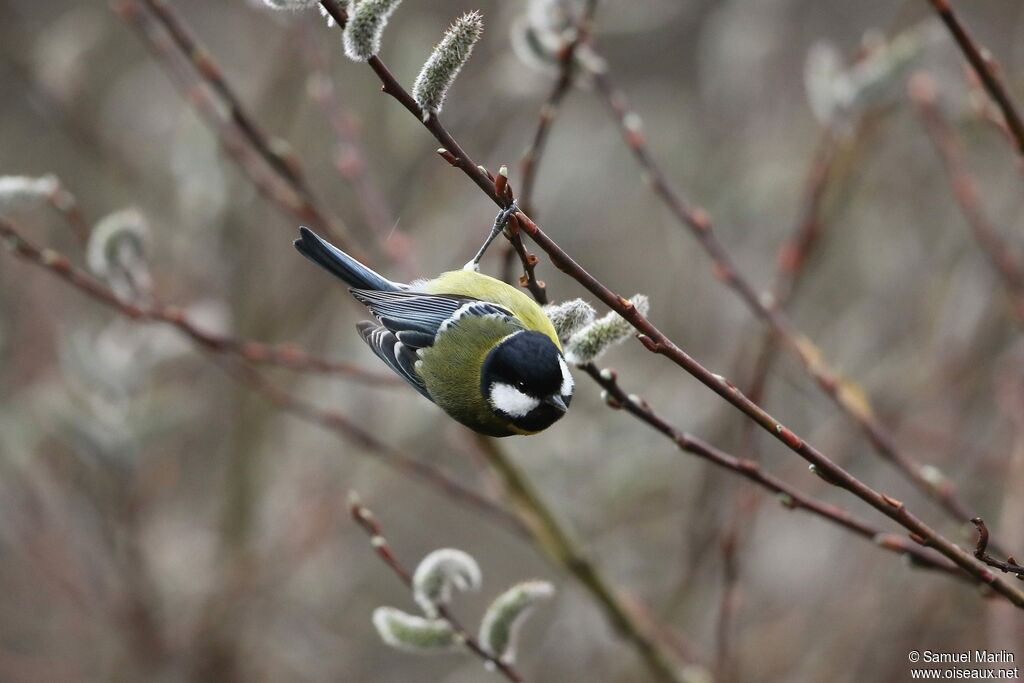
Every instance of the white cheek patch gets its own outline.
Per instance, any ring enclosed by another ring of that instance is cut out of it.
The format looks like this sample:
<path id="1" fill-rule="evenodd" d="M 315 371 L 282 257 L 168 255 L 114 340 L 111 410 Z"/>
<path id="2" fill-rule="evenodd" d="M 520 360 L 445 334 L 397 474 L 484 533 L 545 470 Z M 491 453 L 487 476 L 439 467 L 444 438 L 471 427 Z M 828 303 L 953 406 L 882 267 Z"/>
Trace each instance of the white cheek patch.
<path id="1" fill-rule="evenodd" d="M 564 397 L 572 396 L 574 391 L 574 380 L 565 361 L 560 356 L 559 363 L 562 375 L 562 383 L 560 389 L 560 394 Z"/>
<path id="2" fill-rule="evenodd" d="M 491 403 L 494 408 L 513 418 L 520 418 L 526 416 L 541 404 L 538 400 L 527 395 L 510 385 L 498 382 L 492 385 L 489 398 Z"/>

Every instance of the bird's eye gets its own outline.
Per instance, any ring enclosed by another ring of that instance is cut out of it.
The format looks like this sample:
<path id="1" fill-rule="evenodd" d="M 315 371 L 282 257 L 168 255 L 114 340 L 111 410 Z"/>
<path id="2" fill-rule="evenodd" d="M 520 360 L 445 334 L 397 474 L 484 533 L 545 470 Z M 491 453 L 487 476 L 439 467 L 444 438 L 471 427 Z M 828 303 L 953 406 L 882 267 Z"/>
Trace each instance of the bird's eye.
<path id="1" fill-rule="evenodd" d="M 522 380 L 516 382 L 515 386 L 517 390 L 524 391 L 526 388 L 526 382 Z"/>

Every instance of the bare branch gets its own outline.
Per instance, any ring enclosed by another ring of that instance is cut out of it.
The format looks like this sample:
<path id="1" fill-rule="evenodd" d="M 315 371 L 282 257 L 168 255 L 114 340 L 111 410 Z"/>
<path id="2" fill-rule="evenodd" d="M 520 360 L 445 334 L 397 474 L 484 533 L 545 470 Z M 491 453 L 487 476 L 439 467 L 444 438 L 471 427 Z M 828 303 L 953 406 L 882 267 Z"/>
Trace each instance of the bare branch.
<path id="1" fill-rule="evenodd" d="M 948 177 L 953 195 L 970 227 L 976 242 L 1000 278 L 1018 322 L 1024 325 L 1024 269 L 1015 250 L 999 233 L 980 204 L 977 181 L 967 169 L 962 145 L 954 129 L 943 115 L 938 105 L 934 81 L 925 74 L 918 74 L 913 79 L 910 88 L 910 95 L 916 106 L 921 121 L 941 160 Z"/>
<path id="2" fill-rule="evenodd" d="M 975 557 L 989 566 L 996 568 L 1005 573 L 1010 573 L 1016 575 L 1018 579 L 1024 580 L 1024 566 L 1017 564 L 1015 560 L 1011 555 L 1005 562 L 996 559 L 987 553 L 987 549 L 989 542 L 989 532 L 985 523 L 982 518 L 978 517 L 971 520 L 979 532 L 979 538 L 974 553 Z"/>
<path id="3" fill-rule="evenodd" d="M 987 49 L 976 43 L 952 8 L 948 0 L 928 0 L 947 28 L 981 81 L 984 87 L 1001 111 L 1019 154 L 1024 156 L 1024 122 L 1001 79 L 998 74 L 998 68 Z"/>

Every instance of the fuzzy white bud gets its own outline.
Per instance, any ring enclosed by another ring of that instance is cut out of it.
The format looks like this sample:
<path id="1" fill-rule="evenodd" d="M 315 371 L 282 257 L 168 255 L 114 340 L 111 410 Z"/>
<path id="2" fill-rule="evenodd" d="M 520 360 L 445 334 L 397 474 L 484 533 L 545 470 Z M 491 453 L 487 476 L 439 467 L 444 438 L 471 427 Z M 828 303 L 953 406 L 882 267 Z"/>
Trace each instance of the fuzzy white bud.
<path id="1" fill-rule="evenodd" d="M 550 599 L 554 593 L 554 588 L 550 583 L 543 581 L 529 581 L 515 585 L 496 598 L 487 609 L 481 625 L 480 636 L 481 645 L 494 657 L 505 663 L 511 664 L 515 661 L 517 635 L 522 624 L 536 603 Z"/>
<path id="2" fill-rule="evenodd" d="M 610 313 L 582 328 L 571 337 L 566 345 L 566 360 L 577 365 L 581 365 L 595 360 L 611 347 L 625 341 L 633 332 L 633 327 L 615 311 Z M 630 300 L 633 305 L 641 314 L 646 315 L 649 308 L 648 298 L 641 294 L 636 294 Z"/>
<path id="3" fill-rule="evenodd" d="M 421 561 L 413 575 L 413 597 L 428 617 L 437 617 L 438 607 L 449 603 L 453 588 L 460 591 L 479 590 L 482 581 L 481 572 L 475 559 L 465 552 L 455 549 L 441 549 L 432 552 Z"/>
<path id="4" fill-rule="evenodd" d="M 408 614 L 393 607 L 379 607 L 374 611 L 372 621 L 382 639 L 387 645 L 400 650 L 416 653 L 437 653 L 450 651 L 459 645 L 459 639 L 451 623 L 443 619 L 428 619 Z"/>
<path id="5" fill-rule="evenodd" d="M 360 62 L 366 61 L 377 54 L 380 50 L 382 34 L 392 14 L 402 0 L 361 0 L 356 5 L 343 32 L 343 43 L 346 56 L 355 61 Z"/>
<path id="6" fill-rule="evenodd" d="M 883 40 L 871 40 L 872 49 L 867 56 L 847 67 L 838 49 L 833 44 L 822 41 L 813 44 L 808 53 L 804 70 L 805 87 L 809 105 L 814 115 L 821 124 L 844 134 L 849 133 L 855 120 L 867 109 L 884 106 L 899 96 L 901 83 L 912 66 L 921 56 L 929 45 L 939 37 L 939 26 L 931 19 L 908 29 L 886 44 Z"/>
<path id="7" fill-rule="evenodd" d="M 149 290 L 150 279 L 146 256 L 149 240 L 149 230 L 145 217 L 136 209 L 126 209 L 106 216 L 97 223 L 91 232 L 86 249 L 86 262 L 91 272 L 106 281 L 118 295 L 129 298 Z"/>
<path id="8" fill-rule="evenodd" d="M 557 304 L 551 304 L 544 307 L 544 311 L 554 326 L 558 337 L 564 344 L 580 329 L 594 321 L 596 313 L 595 309 L 588 303 L 578 298 Z"/>
<path id="9" fill-rule="evenodd" d="M 436 46 L 417 77 L 413 87 L 412 94 L 423 113 L 424 120 L 440 112 L 449 89 L 472 53 L 472 49 L 482 36 L 483 28 L 482 16 L 479 12 L 471 11 L 456 20 L 449 28 L 440 43 Z"/>
<path id="10" fill-rule="evenodd" d="M 41 177 L 9 176 L 0 176 L 0 212 L 4 212 L 34 206 L 46 201 L 58 191 L 60 186 L 56 176 L 49 175 Z"/>

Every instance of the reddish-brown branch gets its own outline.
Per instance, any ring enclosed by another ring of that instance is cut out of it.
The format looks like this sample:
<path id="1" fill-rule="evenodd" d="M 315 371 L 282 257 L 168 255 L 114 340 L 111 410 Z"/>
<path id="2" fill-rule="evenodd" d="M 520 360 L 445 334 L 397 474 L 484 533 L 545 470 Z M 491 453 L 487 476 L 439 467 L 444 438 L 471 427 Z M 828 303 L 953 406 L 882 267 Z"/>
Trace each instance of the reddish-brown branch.
<path id="1" fill-rule="evenodd" d="M 293 344 L 268 344 L 209 332 L 192 322 L 181 308 L 154 303 L 140 303 L 123 299 L 97 280 L 73 265 L 68 257 L 53 250 L 36 246 L 22 236 L 12 223 L 0 218 L 0 236 L 4 237 L 19 256 L 46 268 L 94 299 L 137 321 L 170 325 L 204 349 L 215 353 L 232 355 L 250 363 L 277 366 L 295 371 L 338 376 L 368 385 L 397 386 L 398 382 L 391 376 L 369 371 L 355 364 L 318 357 Z"/>
<path id="2" fill-rule="evenodd" d="M 224 77 L 209 51 L 199 43 L 185 23 L 165 0 L 111 0 L 115 12 L 136 30 L 158 62 L 163 65 L 187 101 L 214 132 L 223 147 L 249 177 L 263 195 L 304 223 L 314 226 L 362 260 L 369 260 L 349 239 L 350 232 L 342 221 L 322 208 L 309 188 L 297 157 L 279 151 L 245 108 Z"/>
<path id="3" fill-rule="evenodd" d="M 926 474 L 927 470 L 898 446 L 894 437 L 878 419 L 861 392 L 854 389 L 825 360 L 821 351 L 806 335 L 796 328 L 780 308 L 762 296 L 735 264 L 728 251 L 715 235 L 710 216 L 702 209 L 690 206 L 673 188 L 650 152 L 636 116 L 632 114 L 622 94 L 615 89 L 606 72 L 594 73 L 594 80 L 598 90 L 618 121 L 624 138 L 655 195 L 666 205 L 679 223 L 688 229 L 711 259 L 715 277 L 731 289 L 772 332 L 783 347 L 790 351 L 829 399 L 858 426 L 878 454 L 891 463 L 923 493 L 932 499 L 956 521 L 965 522 L 973 516 L 968 507 L 958 496 L 954 485 L 948 480 L 937 482 Z"/>
<path id="4" fill-rule="evenodd" d="M 379 523 L 373 513 L 359 501 L 358 497 L 354 493 L 350 495 L 350 513 L 352 518 L 369 537 L 374 551 L 380 560 L 399 578 L 406 587 L 412 588 L 412 572 L 402 564 L 388 542 Z M 487 652 L 478 640 L 464 628 L 446 605 L 437 605 L 439 616 L 449 623 L 460 639 L 473 654 L 514 683 L 525 683 L 525 679 L 509 664 Z"/>
<path id="5" fill-rule="evenodd" d="M 1001 561 L 996 559 L 987 553 L 987 549 L 989 542 L 989 532 L 985 523 L 982 518 L 978 517 L 971 520 L 979 532 L 979 538 L 974 553 L 975 557 L 989 566 L 996 568 L 1005 573 L 1010 573 L 1016 575 L 1018 579 L 1024 580 L 1024 566 L 1017 564 L 1015 560 L 1012 556 L 1005 561 Z"/>
<path id="6" fill-rule="evenodd" d="M 364 151 L 361 136 L 362 126 L 357 117 L 344 105 L 328 72 L 328 62 L 323 49 L 315 44 L 311 30 L 307 30 L 302 37 L 308 45 L 303 49 L 311 66 L 309 91 L 311 99 L 321 107 L 337 138 L 337 149 L 334 156 L 334 166 L 343 180 L 350 185 L 371 237 L 383 250 L 391 260 L 402 265 L 410 275 L 414 272 L 412 246 L 406 234 L 400 230 Z M 307 29 L 311 29 L 310 25 L 303 25 Z"/>
<path id="7" fill-rule="evenodd" d="M 910 88 L 910 95 L 916 106 L 921 121 L 942 162 L 948 176 L 953 195 L 970 227 L 976 242 L 1000 278 L 1011 304 L 1014 313 L 1020 323 L 1024 325 L 1024 269 L 1014 248 L 1003 238 L 990 221 L 980 202 L 977 182 L 967 169 L 962 146 L 954 128 L 943 115 L 937 103 L 934 80 L 924 74 L 918 74 L 913 78 Z"/>
<path id="8" fill-rule="evenodd" d="M 907 509 L 902 502 L 877 491 L 852 475 L 744 395 L 728 380 L 713 373 L 687 354 L 634 307 L 629 300 L 614 292 L 589 273 L 565 252 L 521 210 L 515 214 L 520 227 L 550 258 L 555 267 L 570 276 L 627 321 L 640 333 L 639 339 L 650 352 L 664 356 L 720 396 L 809 463 L 825 480 L 850 492 L 907 529 L 919 544 L 934 548 L 974 578 L 985 583 L 1019 607 L 1024 608 L 1024 592 L 994 574 L 954 543 L 940 534 Z M 443 147 L 455 156 L 455 164 L 499 206 L 504 206 L 503 198 L 497 194 L 493 184 L 464 151 L 436 116 L 424 121 L 416 104 L 377 56 L 368 62 L 382 83 L 383 91 L 393 97 L 420 121 Z M 322 4 L 342 27 L 347 17 L 335 0 L 320 0 Z M 689 212 L 685 214 L 702 233 L 711 227 L 706 214 Z M 721 276 L 728 281 L 733 276 L 726 272 Z M 751 288 L 748 293 L 757 302 L 757 297 Z M 786 325 L 793 342 L 798 341 Z M 838 387 L 832 386 L 832 393 L 838 393 Z M 780 320 L 774 312 L 772 319 Z"/>
<path id="9" fill-rule="evenodd" d="M 256 370 L 247 363 L 265 361 L 273 356 L 262 355 L 272 349 L 278 355 L 273 357 L 275 361 L 286 359 L 295 367 L 309 368 L 302 363 L 322 363 L 310 356 L 295 355 L 289 351 L 280 356 L 280 348 L 257 344 L 259 352 L 254 355 L 250 343 L 238 344 L 235 340 L 213 335 L 198 328 L 188 321 L 179 309 L 131 302 L 120 297 L 97 280 L 73 265 L 68 257 L 51 249 L 41 248 L 26 240 L 13 223 L 0 216 L 0 238 L 21 259 L 45 269 L 88 296 L 112 308 L 121 315 L 140 322 L 158 322 L 171 325 L 189 337 L 198 346 L 219 356 L 236 357 L 246 363 L 224 365 L 235 377 L 249 384 L 277 406 L 328 429 L 346 440 L 364 447 L 367 455 L 373 455 L 402 473 L 430 484 L 448 498 L 456 499 L 492 517 L 517 533 L 523 533 L 524 527 L 520 521 L 497 504 L 456 482 L 434 466 L 386 444 L 341 413 L 320 409 L 279 389 L 265 380 Z M 338 370 L 337 364 L 328 363 L 327 368 Z"/>
<path id="10" fill-rule="evenodd" d="M 810 498 L 798 489 L 767 472 L 755 461 L 736 457 L 672 426 L 654 411 L 645 400 L 622 389 L 614 372 L 600 369 L 592 363 L 580 367 L 605 391 L 605 400 L 611 407 L 624 410 L 635 418 L 645 423 L 668 438 L 681 450 L 692 454 L 734 474 L 738 475 L 777 496 L 787 509 L 804 511 L 824 519 L 876 544 L 889 551 L 906 556 L 917 566 L 963 576 L 956 566 L 944 559 L 896 535 L 888 534 L 851 514 L 842 508 Z"/>
<path id="11" fill-rule="evenodd" d="M 775 280 L 771 289 L 772 305 L 780 310 L 785 310 L 806 271 L 806 267 L 813 249 L 819 242 L 823 227 L 822 208 L 839 147 L 831 130 L 825 130 L 822 135 L 813 156 L 805 181 L 801 213 L 793 231 L 779 250 Z M 764 331 L 755 360 L 754 370 L 746 394 L 754 403 L 761 403 L 765 394 L 771 369 L 778 355 L 779 345 L 776 334 L 770 329 Z M 750 432 L 752 424 L 748 422 L 745 426 L 743 443 L 751 443 Z"/>
<path id="12" fill-rule="evenodd" d="M 739 569 L 737 557 L 737 529 L 731 528 L 721 542 L 722 570 L 723 579 L 716 623 L 715 664 L 714 670 L 716 683 L 730 683 L 735 680 L 737 663 L 732 651 L 732 631 L 739 600 Z"/>
<path id="13" fill-rule="evenodd" d="M 985 583 L 1019 607 L 1024 608 L 1024 592 L 1008 584 L 977 563 L 964 550 L 929 526 L 906 508 L 902 502 L 877 491 L 852 475 L 748 398 L 731 382 L 707 369 L 679 347 L 626 299 L 608 288 L 589 273 L 567 254 L 531 220 L 520 212 L 518 216 L 522 228 L 549 256 L 556 267 L 574 279 L 632 325 L 639 333 L 639 339 L 650 352 L 664 356 L 717 394 L 810 464 L 825 481 L 848 491 L 892 519 L 912 533 L 911 538 L 920 544 L 935 549 L 977 580 Z"/>
<path id="14" fill-rule="evenodd" d="M 1012 99 L 998 74 L 998 68 L 987 49 L 976 43 L 952 8 L 948 0 L 928 0 L 951 34 L 988 93 L 1000 110 L 1017 149 L 1018 154 L 1024 156 L 1024 122 Z"/>
<path id="15" fill-rule="evenodd" d="M 596 0 L 586 0 L 571 39 L 565 42 L 558 56 L 559 74 L 548 96 L 540 110 L 538 121 L 531 142 L 520 163 L 522 182 L 519 205 L 528 215 L 535 215 L 533 203 L 533 193 L 541 162 L 553 123 L 558 114 L 562 102 L 572 87 L 577 74 L 576 65 L 576 55 L 580 47 L 588 43 L 591 35 L 593 19 L 597 4 Z"/>
<path id="16" fill-rule="evenodd" d="M 539 112 L 537 125 L 530 143 L 520 162 L 522 182 L 519 205 L 528 215 L 536 215 L 533 198 L 536 181 L 551 129 L 561 107 L 562 102 L 572 87 L 577 74 L 576 63 L 577 51 L 589 41 L 597 5 L 596 0 L 587 0 L 582 9 L 571 38 L 562 47 L 558 57 L 559 75 Z M 503 280 L 511 281 L 512 255 L 517 253 L 524 268 L 524 279 L 520 278 L 520 284 L 527 287 L 541 304 L 547 303 L 547 296 L 543 286 L 539 286 L 534 272 L 536 260 L 531 260 L 519 238 L 511 240 L 504 250 L 502 261 Z"/>

